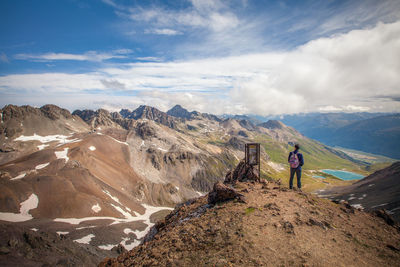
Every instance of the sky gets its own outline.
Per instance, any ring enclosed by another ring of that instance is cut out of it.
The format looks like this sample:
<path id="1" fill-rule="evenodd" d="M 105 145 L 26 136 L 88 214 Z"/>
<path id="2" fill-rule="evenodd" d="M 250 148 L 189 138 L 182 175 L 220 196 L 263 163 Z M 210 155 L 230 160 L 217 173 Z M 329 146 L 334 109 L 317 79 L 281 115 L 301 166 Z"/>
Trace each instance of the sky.
<path id="1" fill-rule="evenodd" d="M 303 1 L 225 0 L 178 0 L 164 1 L 142 0 L 40 0 L 1 0 L 0 5 L 0 108 L 8 104 L 39 106 L 51 103 L 70 110 L 105 108 L 113 112 L 123 108 L 134 109 L 141 105 L 150 105 L 165 112 L 178 103 L 189 110 L 219 114 L 248 114 L 269 115 L 317 112 L 400 112 L 400 0 Z"/>

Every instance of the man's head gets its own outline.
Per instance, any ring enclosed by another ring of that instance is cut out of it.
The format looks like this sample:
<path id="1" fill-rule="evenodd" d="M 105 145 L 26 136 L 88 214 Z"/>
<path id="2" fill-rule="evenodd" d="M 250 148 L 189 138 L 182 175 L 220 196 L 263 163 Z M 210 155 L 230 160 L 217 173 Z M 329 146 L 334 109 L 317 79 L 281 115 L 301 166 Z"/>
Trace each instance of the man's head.
<path id="1" fill-rule="evenodd" d="M 294 146 L 295 150 L 299 150 L 300 149 L 300 145 L 299 144 L 295 144 Z"/>

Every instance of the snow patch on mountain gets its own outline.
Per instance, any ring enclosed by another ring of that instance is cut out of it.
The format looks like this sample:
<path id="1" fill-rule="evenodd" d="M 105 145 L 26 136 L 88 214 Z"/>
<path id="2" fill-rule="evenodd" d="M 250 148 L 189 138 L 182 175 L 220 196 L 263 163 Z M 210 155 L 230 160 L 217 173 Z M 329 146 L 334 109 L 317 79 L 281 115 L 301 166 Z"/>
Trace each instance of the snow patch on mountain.
<path id="1" fill-rule="evenodd" d="M 40 164 L 35 167 L 36 170 L 42 169 L 48 166 L 50 163 L 48 162 L 49 163 Z"/>
<path id="2" fill-rule="evenodd" d="M 130 145 L 126 142 L 123 142 L 116 139 L 108 135 L 107 136 L 116 142 L 129 146 Z"/>
<path id="3" fill-rule="evenodd" d="M 59 235 L 62 235 L 60 234 L 65 235 L 69 233 L 70 232 L 66 231 L 59 231 L 55 232 Z"/>
<path id="4" fill-rule="evenodd" d="M 20 203 L 20 213 L 18 214 L 16 213 L 0 212 L 0 220 L 2 220 L 12 222 L 20 222 L 29 220 L 33 219 L 33 217 L 29 212 L 29 211 L 38 207 L 39 200 L 36 194 L 31 194 L 29 198 L 23 202 Z"/>
<path id="5" fill-rule="evenodd" d="M 10 179 L 10 180 L 14 180 L 23 179 L 21 178 L 25 177 L 26 173 L 23 173 L 19 174 L 19 175 L 15 177 Z"/>
<path id="6" fill-rule="evenodd" d="M 70 148 L 64 148 L 64 150 L 62 151 L 56 151 L 54 152 L 58 160 L 59 159 L 65 159 L 66 164 L 67 163 L 69 159 L 68 155 L 67 157 L 68 149 Z"/>
<path id="7" fill-rule="evenodd" d="M 97 247 L 104 250 L 110 250 L 114 247 L 118 245 L 108 244 L 106 245 L 101 245 Z"/>
<path id="8" fill-rule="evenodd" d="M 89 150 L 94 151 L 96 150 L 96 147 L 95 146 L 91 146 L 90 145 Z"/>
<path id="9" fill-rule="evenodd" d="M 129 218 L 133 216 L 128 212 L 124 211 L 121 207 L 117 206 L 118 205 L 111 204 L 115 209 L 123 215 L 126 217 L 124 218 Z"/>
<path id="10" fill-rule="evenodd" d="M 128 236 L 127 238 L 123 238 L 123 239 L 120 244 L 124 246 L 127 250 L 132 250 L 132 249 L 140 244 L 140 241 L 136 240 L 133 242 L 129 244 L 127 244 L 127 241 L 131 240 L 130 239 Z"/>
<path id="11" fill-rule="evenodd" d="M 359 209 L 363 210 L 365 208 L 360 204 L 351 204 L 351 206 L 357 209 Z"/>
<path id="12" fill-rule="evenodd" d="M 16 141 L 24 141 L 22 142 L 29 141 L 39 141 L 42 143 L 47 143 L 55 141 L 62 143 L 63 142 L 67 139 L 71 137 L 72 136 L 58 135 L 54 135 L 42 136 L 35 134 L 32 136 L 26 136 L 22 135 L 15 139 L 13 140 Z"/>
<path id="13" fill-rule="evenodd" d="M 88 235 L 83 237 L 79 239 L 73 240 L 76 242 L 84 244 L 89 244 L 93 237 L 94 239 L 95 235 L 91 234 Z"/>
<path id="14" fill-rule="evenodd" d="M 91 209 L 95 212 L 97 213 L 101 211 L 101 208 L 99 204 L 97 202 L 97 204 L 92 206 Z"/>
<path id="15" fill-rule="evenodd" d="M 127 235 L 130 233 L 134 233 L 134 231 L 133 230 L 129 228 L 126 228 L 122 231 Z"/>
<path id="16" fill-rule="evenodd" d="M 112 199 L 116 202 L 120 204 L 121 206 L 122 204 L 117 197 L 112 196 L 109 191 L 104 189 L 105 190 L 101 190 L 106 194 Z"/>
<path id="17" fill-rule="evenodd" d="M 43 150 L 44 148 L 50 146 L 47 144 L 41 144 L 43 145 L 39 145 L 37 146 L 39 150 Z"/>
<path id="18" fill-rule="evenodd" d="M 115 224 L 131 222 L 141 221 L 148 226 L 142 231 L 137 230 L 132 232 L 136 235 L 136 240 L 128 245 L 127 241 L 131 239 L 124 237 L 120 244 L 121 244 L 127 249 L 131 249 L 136 246 L 140 244 L 139 238 L 140 240 L 147 234 L 150 229 L 154 224 L 150 220 L 151 215 L 159 211 L 164 210 L 173 210 L 173 208 L 167 207 L 158 207 L 142 204 L 145 209 L 144 214 L 135 213 L 136 216 L 132 216 L 131 214 L 124 211 L 120 207 L 116 208 L 117 206 L 113 205 L 115 208 L 125 215 L 124 219 L 112 217 L 97 217 L 75 218 L 57 218 L 53 221 L 59 222 L 63 222 L 73 224 L 79 224 L 82 222 L 95 220 L 106 219 L 115 221 L 111 225 Z M 112 249 L 111 245 L 103 245 L 98 248 L 105 249 Z M 130 231 L 125 229 L 124 228 L 124 233 L 128 232 L 129 235 Z"/>

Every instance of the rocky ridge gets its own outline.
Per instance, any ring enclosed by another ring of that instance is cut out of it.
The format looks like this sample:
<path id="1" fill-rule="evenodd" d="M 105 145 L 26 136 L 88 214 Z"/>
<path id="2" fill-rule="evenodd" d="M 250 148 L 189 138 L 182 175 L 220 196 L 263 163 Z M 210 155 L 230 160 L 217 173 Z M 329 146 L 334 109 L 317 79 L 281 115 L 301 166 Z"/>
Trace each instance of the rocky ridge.
<path id="1" fill-rule="evenodd" d="M 232 185 L 215 184 L 213 191 L 206 196 L 194 199 L 176 207 L 166 218 L 155 225 L 145 239 L 143 244 L 115 258 L 108 258 L 101 262 L 99 266 L 271 266 L 332 266 L 336 265 L 395 266 L 400 262 L 400 227 L 396 224 L 389 224 L 382 217 L 360 211 L 345 203 L 339 204 L 322 199 L 307 193 L 290 190 L 274 182 L 266 183 L 256 182 L 252 179 L 244 179 Z M 246 170 L 239 173 L 250 172 Z"/>

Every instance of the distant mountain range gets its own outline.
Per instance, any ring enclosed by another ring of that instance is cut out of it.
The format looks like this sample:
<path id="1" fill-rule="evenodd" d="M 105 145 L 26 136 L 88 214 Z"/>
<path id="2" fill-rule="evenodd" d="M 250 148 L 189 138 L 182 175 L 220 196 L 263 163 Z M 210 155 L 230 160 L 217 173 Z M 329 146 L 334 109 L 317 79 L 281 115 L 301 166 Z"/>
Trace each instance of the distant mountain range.
<path id="1" fill-rule="evenodd" d="M 293 127 L 301 133 L 310 138 L 314 139 L 330 146 L 335 146 L 353 149 L 386 156 L 391 158 L 400 159 L 400 132 L 400 114 L 372 113 L 367 113 L 313 113 L 289 115 L 271 116 L 266 117 L 254 115 L 224 115 L 223 117 L 246 119 L 256 124 L 261 124 L 261 121 L 278 120 L 289 126 Z"/>

